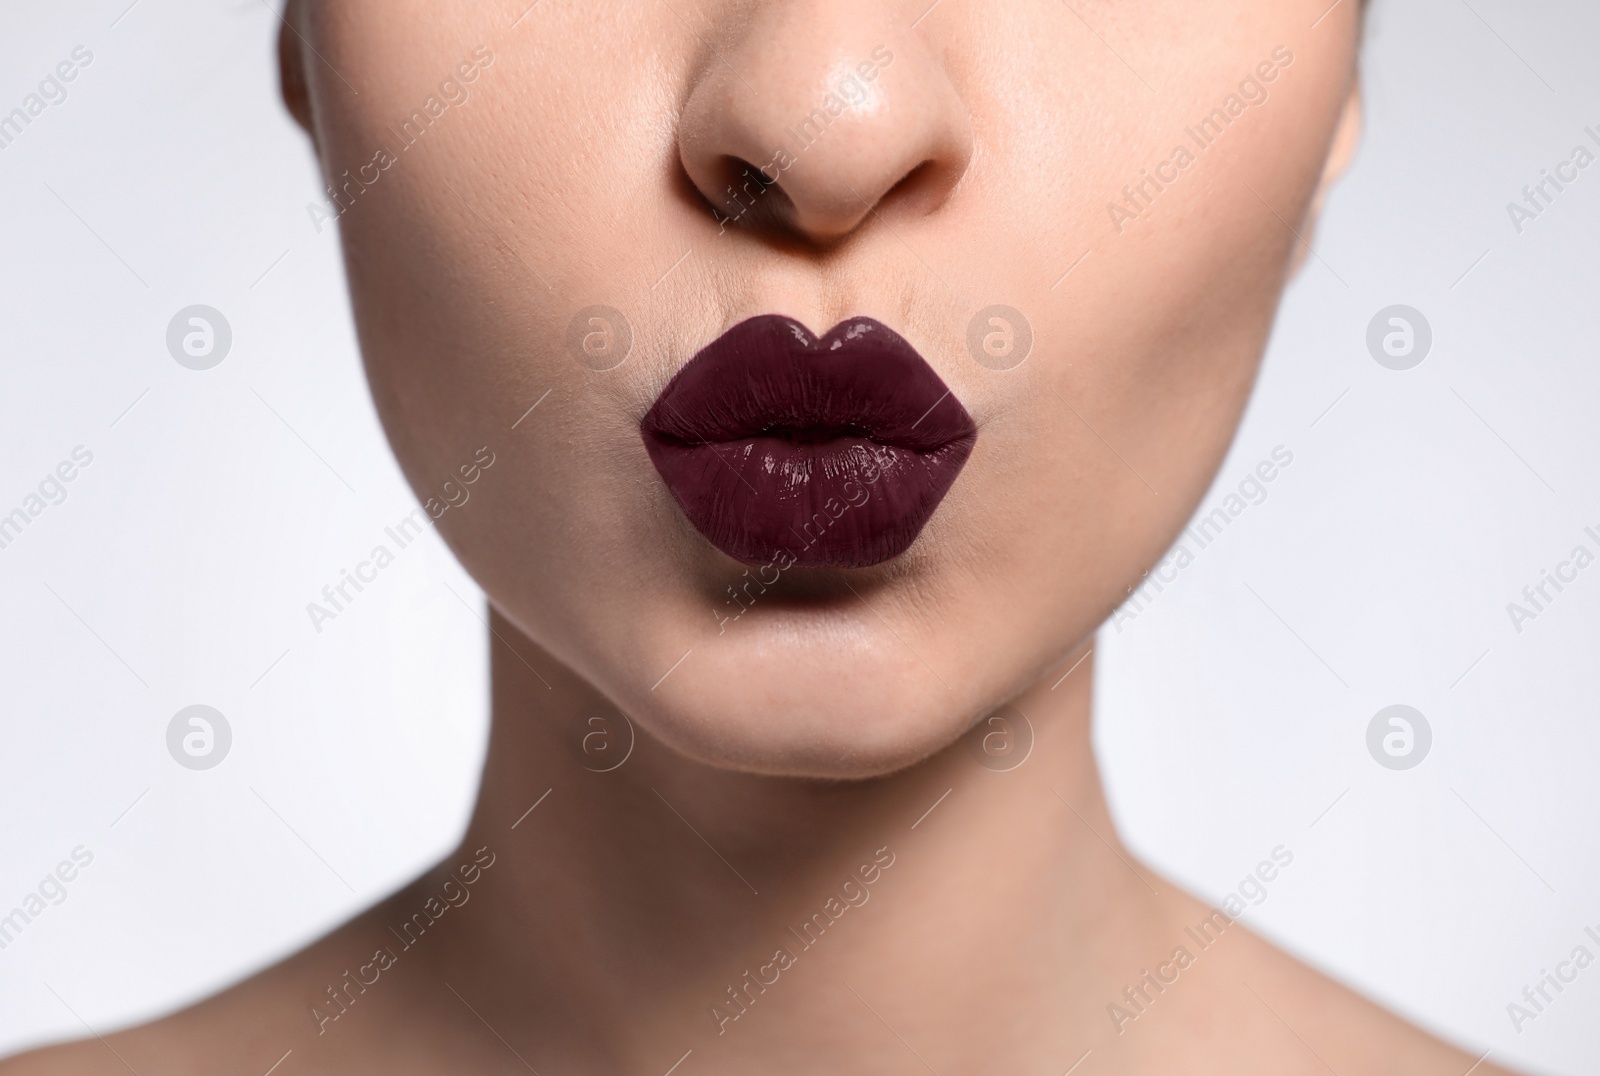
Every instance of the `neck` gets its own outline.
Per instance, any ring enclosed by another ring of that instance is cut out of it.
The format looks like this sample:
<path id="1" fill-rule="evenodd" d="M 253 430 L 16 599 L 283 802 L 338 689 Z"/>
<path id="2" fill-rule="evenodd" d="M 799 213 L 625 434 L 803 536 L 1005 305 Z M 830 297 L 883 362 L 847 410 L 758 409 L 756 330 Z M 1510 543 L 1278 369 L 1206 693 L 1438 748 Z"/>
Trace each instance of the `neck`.
<path id="1" fill-rule="evenodd" d="M 734 1069 L 801 1050 L 835 1053 L 846 1070 L 881 1050 L 892 1069 L 915 1054 L 973 1071 L 977 1049 L 1022 1039 L 1053 1058 L 1089 1036 L 1105 1009 L 1103 964 L 1136 967 L 1163 915 L 1152 886 L 1119 845 L 1110 820 L 1090 743 L 1091 660 L 1055 681 L 1076 656 L 1014 702 L 1032 727 L 1032 751 L 1005 753 L 1007 737 L 1027 734 L 995 725 L 988 767 L 965 740 L 909 770 L 866 781 L 828 782 L 751 776 L 714 769 L 677 755 L 625 721 L 591 688 L 495 617 L 493 729 L 480 798 L 463 854 L 486 846 L 495 856 L 442 968 L 511 1020 L 540 1025 L 549 1061 L 594 1062 L 599 1054 L 617 1071 L 661 1071 L 690 1049 L 705 1064 L 718 1055 Z"/>

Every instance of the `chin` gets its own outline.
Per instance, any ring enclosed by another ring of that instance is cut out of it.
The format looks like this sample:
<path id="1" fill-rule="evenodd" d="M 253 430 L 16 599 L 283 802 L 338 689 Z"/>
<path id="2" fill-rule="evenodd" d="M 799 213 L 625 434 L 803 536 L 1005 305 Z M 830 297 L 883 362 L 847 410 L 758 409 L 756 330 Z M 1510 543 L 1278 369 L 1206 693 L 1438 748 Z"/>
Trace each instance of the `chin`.
<path id="1" fill-rule="evenodd" d="M 915 765 L 953 744 L 987 707 L 944 684 L 884 625 L 824 616 L 774 614 L 759 622 L 730 625 L 719 636 L 714 628 L 693 645 L 690 655 L 652 691 L 650 681 L 632 685 L 618 699 L 640 725 L 677 752 L 713 767 L 769 776 L 842 780 L 875 778 Z M 680 629 L 640 651 L 660 654 L 660 668 L 668 667 L 689 645 Z"/>

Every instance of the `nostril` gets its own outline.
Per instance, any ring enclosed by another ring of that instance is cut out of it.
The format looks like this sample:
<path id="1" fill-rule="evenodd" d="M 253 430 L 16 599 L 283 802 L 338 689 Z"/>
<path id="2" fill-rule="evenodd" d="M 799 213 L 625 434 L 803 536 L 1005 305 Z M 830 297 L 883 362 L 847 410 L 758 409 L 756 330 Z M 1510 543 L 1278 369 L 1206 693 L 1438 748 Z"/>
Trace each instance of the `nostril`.
<path id="1" fill-rule="evenodd" d="M 908 36 L 882 4 L 748 4 L 749 18 L 727 28 L 730 38 L 687 88 L 677 126 L 677 148 L 682 170 L 699 194 L 694 204 L 710 210 L 722 235 L 735 226 L 752 239 L 783 247 L 829 247 L 847 238 L 882 209 L 886 217 L 919 218 L 937 210 L 965 173 L 973 150 L 970 118 L 940 54 Z"/>
<path id="2" fill-rule="evenodd" d="M 736 162 L 741 166 L 740 174 L 749 178 L 760 185 L 764 189 L 776 185 L 779 173 L 774 166 L 766 166 L 772 169 L 771 173 L 748 163 L 749 162 Z"/>
<path id="3" fill-rule="evenodd" d="M 952 185 L 949 167 L 934 159 L 925 159 L 896 181 L 881 200 L 893 199 L 903 204 L 913 206 L 925 212 L 933 210 L 949 196 Z"/>
<path id="4" fill-rule="evenodd" d="M 742 220 L 754 214 L 768 217 L 781 214 L 786 199 L 781 191 L 776 190 L 781 171 L 776 164 L 758 166 L 736 156 L 722 156 L 715 166 L 717 189 L 706 194 L 706 199 L 719 219 L 725 222 Z"/>

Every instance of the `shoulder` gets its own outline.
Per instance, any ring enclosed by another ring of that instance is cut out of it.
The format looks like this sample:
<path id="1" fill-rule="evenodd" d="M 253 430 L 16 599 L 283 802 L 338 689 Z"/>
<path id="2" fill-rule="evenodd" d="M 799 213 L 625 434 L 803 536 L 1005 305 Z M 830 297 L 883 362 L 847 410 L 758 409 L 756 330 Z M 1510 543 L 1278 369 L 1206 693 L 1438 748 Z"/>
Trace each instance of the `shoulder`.
<path id="1" fill-rule="evenodd" d="M 35 1051 L 0 1061 L 0 1076 L 79 1076 L 113 1071 L 107 1065 L 118 1065 L 112 1054 L 102 1049 L 104 1061 L 85 1043 L 75 1043 Z"/>
<path id="2" fill-rule="evenodd" d="M 285 961 L 193 1006 L 138 1026 L 112 1031 L 97 1028 L 88 1038 L 35 1050 L 0 1062 L 0 1076 L 89 1076 L 159 1072 L 173 1076 L 225 1072 L 250 1072 L 261 1076 L 291 1049 L 304 1032 L 305 1006 L 297 997 L 321 946 L 336 934 Z"/>
<path id="3" fill-rule="evenodd" d="M 402 945 L 384 926 L 394 908 L 415 900 L 408 888 L 300 951 L 214 996 L 165 1017 L 124 1030 L 97 1029 L 89 1037 L 0 1060 L 0 1076 L 92 1076 L 161 1073 L 165 1076 L 214 1076 L 218 1073 L 283 1076 L 290 1072 L 305 1072 L 312 1057 L 317 1071 L 353 1071 L 357 1057 L 371 1059 L 384 1051 L 374 1040 L 378 1028 L 407 1027 L 422 1034 L 425 1021 L 416 1019 L 415 978 L 395 968 Z M 407 1044 L 395 1041 L 383 1044 L 404 1050 Z M 418 959 L 407 953 L 407 966 Z"/>
<path id="4" fill-rule="evenodd" d="M 1264 1037 L 1275 1034 L 1286 1047 L 1338 1072 L 1385 1076 L 1517 1076 L 1512 1071 L 1496 1065 L 1482 1050 L 1471 1052 L 1436 1037 L 1291 956 L 1250 932 L 1243 934 L 1239 967 L 1242 992 L 1239 1001 L 1246 1011 L 1254 1009 Z"/>

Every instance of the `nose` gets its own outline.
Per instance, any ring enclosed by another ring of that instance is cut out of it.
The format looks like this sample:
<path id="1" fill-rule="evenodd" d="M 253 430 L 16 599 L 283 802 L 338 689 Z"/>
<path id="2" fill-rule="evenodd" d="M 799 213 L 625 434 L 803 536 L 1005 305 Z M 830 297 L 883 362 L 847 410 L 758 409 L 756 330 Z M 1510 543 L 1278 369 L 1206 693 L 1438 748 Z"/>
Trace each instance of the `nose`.
<path id="1" fill-rule="evenodd" d="M 753 6 L 729 39 L 709 40 L 706 58 L 686 100 L 679 128 L 679 154 L 688 176 L 728 228 L 737 225 L 793 233 L 818 246 L 834 244 L 859 229 L 869 216 L 929 214 L 945 201 L 966 170 L 973 154 L 968 112 L 944 65 L 896 4 L 856 0 L 766 0 Z"/>

